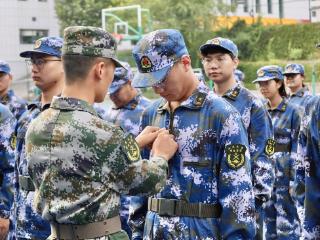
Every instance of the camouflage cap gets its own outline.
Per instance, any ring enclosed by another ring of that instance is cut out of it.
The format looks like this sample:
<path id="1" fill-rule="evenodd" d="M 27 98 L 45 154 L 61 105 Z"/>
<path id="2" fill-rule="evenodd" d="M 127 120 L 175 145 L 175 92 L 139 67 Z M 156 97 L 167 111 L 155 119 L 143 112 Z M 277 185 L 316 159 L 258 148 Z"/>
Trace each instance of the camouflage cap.
<path id="1" fill-rule="evenodd" d="M 236 81 L 241 82 L 243 82 L 245 77 L 245 75 L 241 70 L 237 69 L 234 71 L 234 73 Z"/>
<path id="2" fill-rule="evenodd" d="M 3 72 L 7 74 L 10 74 L 11 70 L 9 64 L 7 62 L 0 60 L 0 72 Z"/>
<path id="3" fill-rule="evenodd" d="M 62 51 L 62 55 L 80 55 L 94 57 L 99 57 L 108 58 L 112 59 L 115 63 L 117 67 L 122 67 L 120 61 L 116 59 L 116 53 L 117 45 L 116 41 L 112 35 L 101 28 L 88 26 L 73 26 L 67 27 L 64 31 L 64 43 Z"/>
<path id="4" fill-rule="evenodd" d="M 31 58 L 33 53 L 39 53 L 46 54 L 51 56 L 55 56 L 59 58 L 61 57 L 61 50 L 63 43 L 63 39 L 59 37 L 44 37 L 35 41 L 33 50 L 25 51 L 20 53 L 20 56 L 26 58 Z"/>
<path id="5" fill-rule="evenodd" d="M 216 50 L 226 50 L 231 53 L 234 57 L 238 57 L 238 49 L 235 43 L 229 39 L 224 38 L 220 37 L 216 37 L 214 38 L 209 40 L 208 39 L 206 43 L 200 46 L 200 50 L 201 54 L 206 54 L 209 52 L 207 51 Z"/>
<path id="6" fill-rule="evenodd" d="M 152 86 L 159 83 L 163 81 L 171 68 L 183 55 L 187 55 L 189 54 L 185 44 L 184 39 L 182 35 L 178 30 L 172 29 L 160 29 L 152 32 L 144 36 L 137 44 L 133 49 L 132 53 L 138 68 L 139 72 L 135 76 L 133 80 L 133 87 L 147 87 Z"/>
<path id="7" fill-rule="evenodd" d="M 284 73 L 283 73 L 284 75 L 289 74 L 299 74 L 304 75 L 305 72 L 304 67 L 304 66 L 300 64 L 291 63 L 293 64 L 287 64 L 285 67 Z"/>
<path id="8" fill-rule="evenodd" d="M 121 62 L 124 67 L 118 67 L 115 69 L 114 76 L 112 83 L 109 88 L 108 93 L 108 94 L 112 94 L 119 90 L 124 84 L 133 79 L 134 75 L 129 64 L 126 62 Z"/>
<path id="9" fill-rule="evenodd" d="M 284 79 L 281 66 L 273 65 L 268 65 L 270 66 L 265 66 L 258 69 L 257 72 L 257 79 L 254 80 L 253 83 L 263 81 L 267 81 L 275 79 L 281 80 L 285 80 Z"/>

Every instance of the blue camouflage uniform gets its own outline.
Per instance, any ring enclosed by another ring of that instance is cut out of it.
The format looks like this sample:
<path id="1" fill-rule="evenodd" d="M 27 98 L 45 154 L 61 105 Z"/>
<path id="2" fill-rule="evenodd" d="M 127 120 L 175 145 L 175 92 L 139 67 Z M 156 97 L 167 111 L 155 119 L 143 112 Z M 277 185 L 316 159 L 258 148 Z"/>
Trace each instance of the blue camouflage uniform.
<path id="1" fill-rule="evenodd" d="M 168 129 L 174 135 L 179 147 L 178 151 L 169 163 L 169 174 L 164 188 L 156 195 L 148 200 L 147 206 L 146 199 L 132 203 L 132 212 L 130 224 L 133 228 L 133 239 L 141 239 L 142 223 L 145 222 L 143 239 L 253 239 L 255 235 L 254 204 L 253 189 L 251 179 L 251 169 L 249 148 L 247 135 L 239 113 L 232 106 L 209 90 L 201 81 L 196 90 L 172 112 L 167 101 L 163 99 L 159 99 L 146 109 L 142 116 L 141 128 L 152 125 Z M 140 74 L 136 75 L 133 84 L 140 87 L 153 86 L 159 78 L 163 80 L 167 73 L 178 58 L 187 53 L 183 38 L 178 31 L 165 29 L 156 31 L 149 34 L 137 44 L 133 52 Z M 145 150 L 144 155 L 149 156 L 149 152 Z"/>
<path id="2" fill-rule="evenodd" d="M 300 114 L 301 118 L 302 117 L 307 103 L 312 96 L 307 87 L 305 86 L 303 87 L 295 93 L 290 95 L 289 99 L 289 103 L 293 104 L 299 110 Z M 284 75 L 289 74 L 298 74 L 305 75 L 304 66 L 302 66 L 304 65 L 291 63 L 292 64 L 287 64 L 284 70 Z"/>
<path id="3" fill-rule="evenodd" d="M 275 169 L 276 177 L 271 200 L 267 203 L 265 220 L 267 225 L 266 239 L 299 239 L 301 232 L 301 228 L 294 197 L 292 193 L 295 173 L 295 165 L 297 161 L 297 149 L 298 137 L 300 126 L 300 117 L 298 109 L 291 104 L 284 98 L 277 108 L 271 109 L 269 105 L 267 105 L 272 121 L 274 132 L 275 145 L 272 157 L 275 163 Z M 254 82 L 265 81 L 276 79 L 283 81 L 282 69 L 280 67 L 272 65 L 263 67 L 257 71 L 258 77 Z"/>
<path id="4" fill-rule="evenodd" d="M 16 118 L 18 120 L 22 114 L 26 111 L 27 102 L 23 99 L 15 95 L 14 91 L 12 90 L 8 90 L 8 91 L 5 95 L 1 96 L 0 97 L 0 102 L 5 105 L 6 105 Z M 11 74 L 11 70 L 9 65 L 7 62 L 3 61 L 0 60 L 0 72 L 3 72 L 7 74 Z"/>
<path id="5" fill-rule="evenodd" d="M 132 99 L 124 106 L 118 108 L 115 106 L 111 107 L 103 117 L 105 120 L 110 122 L 121 127 L 124 131 L 132 134 L 136 137 L 139 133 L 139 128 L 140 118 L 142 114 L 146 107 L 150 105 L 151 101 L 143 96 L 139 91 L 136 96 Z M 116 68 L 115 71 L 114 78 L 108 92 L 111 95 L 115 93 L 125 84 L 130 80 L 132 80 L 134 76 L 128 63 L 124 62 L 123 63 L 124 68 Z M 122 195 L 120 199 L 120 218 L 122 227 L 128 234 L 131 239 L 132 232 L 127 222 L 128 222 L 130 199 L 135 197 L 133 197 Z"/>
<path id="6" fill-rule="evenodd" d="M 307 133 L 309 125 L 311 119 L 311 115 L 318 101 L 320 101 L 320 96 L 313 96 L 309 98 L 305 108 L 305 110 L 301 120 L 299 136 L 298 141 L 298 158 L 296 164 L 296 170 L 294 184 L 294 195 L 297 202 L 297 206 L 301 224 L 304 222 L 304 211 L 305 189 L 305 161 L 307 141 Z"/>
<path id="7" fill-rule="evenodd" d="M 14 117 L 9 110 L 9 109 L 2 104 L 0 104 L 0 187 L 1 185 L 0 192 L 0 218 L 4 218 L 8 219 L 10 215 L 10 211 L 13 201 L 14 196 L 13 191 L 14 166 L 14 154 L 15 142 L 14 129 L 16 122 Z"/>
<path id="8" fill-rule="evenodd" d="M 32 206 L 34 197 L 34 190 L 31 185 L 30 187 L 24 186 L 22 188 L 20 181 L 22 180 L 21 175 L 29 179 L 29 176 L 27 166 L 27 161 L 25 151 L 25 135 L 29 125 L 31 121 L 37 117 L 41 112 L 49 108 L 50 104 L 47 104 L 41 107 L 40 97 L 28 105 L 28 109 L 22 116 L 18 122 L 16 128 L 16 132 L 17 140 L 15 156 L 16 160 L 15 169 L 16 180 L 15 189 L 15 199 L 14 218 L 15 224 L 14 228 L 15 232 L 17 238 L 22 238 L 29 239 L 33 238 L 42 239 L 46 239 L 50 234 L 50 227 L 49 223 L 45 220 L 34 210 Z M 31 182 L 28 183 L 23 185 L 31 184 Z"/>
<path id="9" fill-rule="evenodd" d="M 256 236 L 262 238 L 263 232 L 263 220 L 264 218 L 263 203 L 270 199 L 274 180 L 274 164 L 270 158 L 270 154 L 266 151 L 268 144 L 273 138 L 273 131 L 270 117 L 264 105 L 260 99 L 254 95 L 247 89 L 241 86 L 238 80 L 237 83 L 222 96 L 225 99 L 239 111 L 246 130 L 248 134 L 249 147 L 251 158 L 252 173 L 256 207 L 256 211 L 258 214 L 257 225 L 258 231 Z M 214 49 L 218 50 L 223 49 L 231 53 L 234 57 L 238 57 L 238 50 L 236 45 L 231 40 L 219 37 L 207 41 L 207 42 L 200 47 L 201 54 L 205 55 L 209 50 Z M 240 70 L 236 70 L 234 75 L 243 75 Z"/>
<path id="10" fill-rule="evenodd" d="M 14 228 L 17 238 L 28 239 L 46 239 L 50 234 L 50 224 L 39 215 L 32 207 L 35 194 L 34 187 L 29 175 L 27 167 L 28 162 L 27 162 L 25 150 L 25 136 L 31 121 L 37 117 L 41 112 L 49 108 L 50 104 L 45 104 L 43 107 L 40 102 L 41 96 L 28 105 L 28 110 L 22 115 L 18 122 L 16 129 L 17 142 L 15 155 L 16 159 L 15 172 L 16 176 L 15 199 L 16 205 L 14 211 L 14 220 L 15 224 Z M 22 57 L 31 57 L 33 53 L 44 53 L 53 56 L 60 57 L 63 40 L 58 37 L 45 37 L 35 41 L 34 50 L 23 52 L 19 55 Z"/>
<path id="11" fill-rule="evenodd" d="M 319 143 L 320 139 L 319 134 L 320 122 L 319 118 L 320 104 L 320 97 L 318 96 L 311 99 L 307 105 L 305 115 L 303 119 L 299 139 L 299 154 L 300 160 L 297 169 L 296 177 L 295 181 L 297 198 L 300 204 L 304 204 L 304 216 L 303 231 L 304 239 L 319 239 L 320 233 L 320 222 L 319 205 L 320 199 L 319 195 L 320 189 L 320 166 L 319 162 L 320 156 L 320 152 Z"/>
<path id="12" fill-rule="evenodd" d="M 145 108 L 150 105 L 151 101 L 145 97 L 139 92 L 133 99 L 124 106 L 120 108 L 113 106 L 105 115 L 104 119 L 117 125 L 118 125 L 127 132 L 129 132 L 135 136 L 139 135 L 139 129 L 140 117 Z M 108 91 L 110 95 L 115 93 L 125 84 L 134 77 L 128 63 L 123 63 L 126 69 L 122 68 L 116 68 L 115 73 L 114 79 Z"/>
<path id="13" fill-rule="evenodd" d="M 19 120 L 19 119 L 27 109 L 27 101 L 15 95 L 14 91 L 10 89 L 6 95 L 1 97 L 0 98 L 1 103 L 7 106 L 14 115 L 17 120 Z"/>
<path id="14" fill-rule="evenodd" d="M 274 205 L 267 209 L 273 208 L 276 212 L 276 219 L 277 239 L 298 239 L 301 234 L 300 222 L 297 211 L 295 200 L 292 194 L 295 172 L 295 165 L 297 157 L 297 141 L 299 132 L 300 122 L 299 111 L 285 100 L 284 99 L 277 108 L 273 110 L 269 109 L 273 122 L 276 145 L 275 146 L 275 154 L 273 155 L 276 165 L 276 180 L 275 180 L 273 196 L 271 201 Z"/>

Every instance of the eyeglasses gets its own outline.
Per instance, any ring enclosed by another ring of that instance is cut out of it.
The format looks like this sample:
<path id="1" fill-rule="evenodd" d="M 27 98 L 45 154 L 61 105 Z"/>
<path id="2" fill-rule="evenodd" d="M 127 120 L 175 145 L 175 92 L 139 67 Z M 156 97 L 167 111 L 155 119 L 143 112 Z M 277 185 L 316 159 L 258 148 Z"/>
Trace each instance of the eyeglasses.
<path id="1" fill-rule="evenodd" d="M 37 67 L 41 68 L 45 65 L 44 64 L 50 61 L 61 61 L 61 59 L 50 59 L 38 58 L 32 59 L 32 58 L 30 59 L 26 59 L 26 61 L 27 65 L 32 66 L 32 65 L 36 65 Z"/>

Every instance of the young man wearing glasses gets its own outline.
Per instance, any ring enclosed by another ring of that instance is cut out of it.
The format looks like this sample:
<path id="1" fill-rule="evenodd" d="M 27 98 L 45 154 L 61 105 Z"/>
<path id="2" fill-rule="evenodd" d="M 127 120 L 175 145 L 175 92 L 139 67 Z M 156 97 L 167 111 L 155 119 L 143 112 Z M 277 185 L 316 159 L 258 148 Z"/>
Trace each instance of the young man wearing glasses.
<path id="1" fill-rule="evenodd" d="M 15 117 L 16 117 L 17 121 L 26 110 L 27 102 L 23 99 L 15 95 L 14 91 L 11 89 L 9 89 L 13 78 L 9 64 L 7 62 L 0 60 L 0 102 L 8 107 Z"/>
<path id="2" fill-rule="evenodd" d="M 12 221 L 14 225 L 13 233 L 14 231 L 17 239 L 46 239 L 50 234 L 50 227 L 49 223 L 33 210 L 32 205 L 34 197 L 34 187 L 27 171 L 27 162 L 25 152 L 25 135 L 30 122 L 35 118 L 43 111 L 49 108 L 53 96 L 61 94 L 64 81 L 64 73 L 61 58 L 61 51 L 63 40 L 58 37 L 45 37 L 37 40 L 34 45 L 34 49 L 20 53 L 20 57 L 27 58 L 27 62 L 31 68 L 31 76 L 35 85 L 41 90 L 41 95 L 30 104 L 28 106 L 28 111 L 23 114 L 16 127 L 17 140 L 16 151 L 16 161 L 15 172 L 18 183 L 16 185 L 15 203 L 16 205 Z"/>
<path id="3" fill-rule="evenodd" d="M 148 199 L 132 202 L 131 208 L 133 212 L 130 216 L 130 225 L 133 229 L 133 239 L 207 239 L 251 239 L 255 236 L 254 217 L 254 203 L 251 179 L 248 140 L 239 113 L 223 99 L 210 92 L 204 82 L 198 80 L 192 69 L 191 62 L 183 37 L 179 31 L 172 29 L 161 29 L 148 34 L 133 48 L 133 53 L 139 72 L 133 80 L 133 87 L 153 87 L 154 91 L 162 97 L 144 111 L 141 122 L 141 129 L 149 125 L 164 127 L 173 134 L 179 146 L 178 150 L 169 163 L 168 177 L 165 186 L 159 193 Z M 148 156 L 151 151 L 144 151 L 144 157 Z M 143 227 L 140 223 L 145 223 L 142 237 Z"/>
<path id="4" fill-rule="evenodd" d="M 263 239 L 263 207 L 265 202 L 271 197 L 271 193 L 274 180 L 274 166 L 270 158 L 274 151 L 274 145 L 271 119 L 267 111 L 262 102 L 248 90 L 236 82 L 234 73 L 239 63 L 237 46 L 231 40 L 219 37 L 217 37 L 209 40 L 199 48 L 202 56 L 202 61 L 205 72 L 208 78 L 214 82 L 214 92 L 225 99 L 239 111 L 248 135 L 249 147 L 251 160 L 253 183 L 254 188 L 257 223 L 257 234 L 256 239 Z"/>

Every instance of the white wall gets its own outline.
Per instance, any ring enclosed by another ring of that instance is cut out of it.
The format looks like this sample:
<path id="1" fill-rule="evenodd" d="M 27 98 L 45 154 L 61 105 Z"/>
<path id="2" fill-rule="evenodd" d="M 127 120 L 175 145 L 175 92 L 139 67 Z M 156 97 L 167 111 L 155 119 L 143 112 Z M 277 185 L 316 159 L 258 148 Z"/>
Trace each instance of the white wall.
<path id="1" fill-rule="evenodd" d="M 26 73 L 26 67 L 23 59 L 18 54 L 23 51 L 33 49 L 33 44 L 20 44 L 20 29 L 48 29 L 48 36 L 59 36 L 59 29 L 58 20 L 55 13 L 54 6 L 54 0 L 48 0 L 45 2 L 40 2 L 37 0 L 28 0 L 24 1 L 16 0 L 0 0 L 1 9 L 0 10 L 0 59 L 6 60 L 10 64 L 15 79 L 21 79 L 25 77 Z M 31 20 L 35 17 L 35 21 Z"/>

